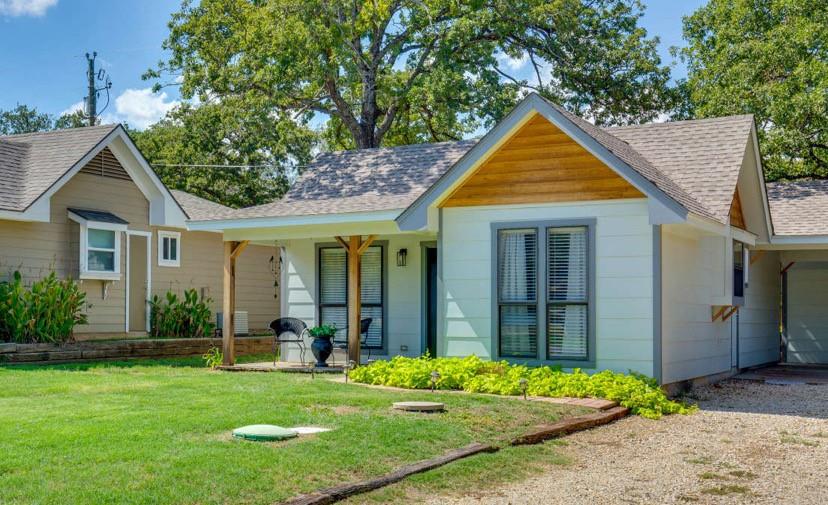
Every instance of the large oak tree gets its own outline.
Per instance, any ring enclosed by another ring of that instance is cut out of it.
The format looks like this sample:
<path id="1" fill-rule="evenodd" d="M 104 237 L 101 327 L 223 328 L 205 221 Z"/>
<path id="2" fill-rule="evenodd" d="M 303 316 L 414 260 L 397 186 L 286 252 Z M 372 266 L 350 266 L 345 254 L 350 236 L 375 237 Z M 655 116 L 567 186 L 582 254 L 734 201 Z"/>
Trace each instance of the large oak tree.
<path id="1" fill-rule="evenodd" d="M 655 43 L 638 24 L 643 7 L 635 0 L 204 0 L 196 3 L 186 0 L 170 22 L 170 34 L 164 45 L 171 55 L 145 77 L 155 79 L 179 78 L 183 96 L 223 104 L 263 111 L 304 124 L 312 117 L 321 122 L 325 148 L 359 148 L 459 138 L 502 117 L 525 90 L 533 89 L 600 124 L 623 124 L 649 120 L 674 107 L 674 95 L 668 85 L 669 69 L 660 63 Z M 526 61 L 522 71 L 504 61 Z"/>

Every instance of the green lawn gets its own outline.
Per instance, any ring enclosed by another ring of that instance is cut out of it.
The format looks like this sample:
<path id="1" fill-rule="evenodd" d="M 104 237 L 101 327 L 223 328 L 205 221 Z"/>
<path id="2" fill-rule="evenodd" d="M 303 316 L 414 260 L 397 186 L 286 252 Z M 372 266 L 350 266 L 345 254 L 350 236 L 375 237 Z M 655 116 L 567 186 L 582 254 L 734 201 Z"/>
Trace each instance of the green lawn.
<path id="1" fill-rule="evenodd" d="M 212 372 L 200 367 L 196 359 L 40 367 L 0 367 L 0 503 L 273 503 L 302 492 L 384 473 L 403 464 L 427 458 L 474 441 L 502 443 L 531 425 L 585 412 L 579 409 L 515 399 L 445 393 L 384 391 L 297 374 Z M 364 501 L 413 500 L 421 493 L 486 486 L 517 478 L 543 466 L 562 462 L 554 444 L 508 449 L 495 454 L 477 456 L 416 477 L 403 484 L 359 499 Z M 228 436 L 232 428 L 257 422 L 288 426 L 311 425 L 335 428 L 330 432 L 276 444 L 237 441 Z M 408 414 L 389 410 L 390 403 L 403 399 L 432 399 L 436 397 L 447 404 L 448 413 L 433 415 Z"/>

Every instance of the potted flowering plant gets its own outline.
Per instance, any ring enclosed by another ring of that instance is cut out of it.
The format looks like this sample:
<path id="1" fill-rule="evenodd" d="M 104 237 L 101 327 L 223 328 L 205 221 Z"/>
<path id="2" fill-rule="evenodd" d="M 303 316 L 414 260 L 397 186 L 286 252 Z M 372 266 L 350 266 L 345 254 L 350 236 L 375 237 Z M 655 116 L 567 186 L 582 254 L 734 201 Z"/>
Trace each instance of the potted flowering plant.
<path id="1" fill-rule="evenodd" d="M 311 349 L 317 361 L 315 367 L 328 367 L 326 361 L 333 351 L 333 346 L 332 342 L 337 330 L 335 324 L 326 324 L 309 328 L 309 333 L 314 339 L 311 345 Z"/>

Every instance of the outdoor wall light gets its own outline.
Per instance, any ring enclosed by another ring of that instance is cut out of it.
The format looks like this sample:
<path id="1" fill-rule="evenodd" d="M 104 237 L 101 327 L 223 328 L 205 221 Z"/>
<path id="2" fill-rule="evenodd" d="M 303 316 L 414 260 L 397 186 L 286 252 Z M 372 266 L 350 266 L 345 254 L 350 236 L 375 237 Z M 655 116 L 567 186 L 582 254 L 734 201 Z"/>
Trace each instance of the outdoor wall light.
<path id="1" fill-rule="evenodd" d="M 407 250 L 406 248 L 402 248 L 398 250 L 397 255 L 397 266 L 400 267 L 405 267 L 407 264 Z"/>
<path id="2" fill-rule="evenodd" d="M 527 397 L 527 393 L 528 381 L 526 378 L 522 378 L 519 380 L 519 384 L 523 393 L 524 398 L 526 401 Z"/>
<path id="3" fill-rule="evenodd" d="M 432 371 L 430 375 L 431 381 L 431 389 L 433 393 L 435 391 L 437 382 L 440 377 L 440 373 L 438 371 L 434 370 L 435 371 Z"/>

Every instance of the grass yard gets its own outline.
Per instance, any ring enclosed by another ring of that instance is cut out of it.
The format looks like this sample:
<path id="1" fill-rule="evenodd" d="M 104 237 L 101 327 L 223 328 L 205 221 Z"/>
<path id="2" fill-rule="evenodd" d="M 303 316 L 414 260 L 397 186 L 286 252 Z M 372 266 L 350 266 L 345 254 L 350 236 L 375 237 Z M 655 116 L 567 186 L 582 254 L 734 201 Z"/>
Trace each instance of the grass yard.
<path id="1" fill-rule="evenodd" d="M 406 463 L 424 459 L 473 442 L 504 442 L 535 424 L 586 412 L 578 408 L 504 398 L 446 393 L 381 391 L 298 374 L 212 372 L 202 367 L 198 359 L 36 367 L 0 367 L 0 503 L 274 503 L 300 493 L 381 474 Z M 360 500 L 414 500 L 435 490 L 481 488 L 520 477 L 551 464 L 563 463 L 554 443 L 531 447 L 509 448 L 494 454 L 480 455 L 419 476 L 383 492 L 373 493 Z M 228 433 L 237 426 L 262 423 L 290 426 L 310 425 L 335 428 L 330 432 L 273 444 L 234 440 Z M 436 398 L 447 404 L 447 414 L 421 415 L 391 411 L 392 401 Z"/>

